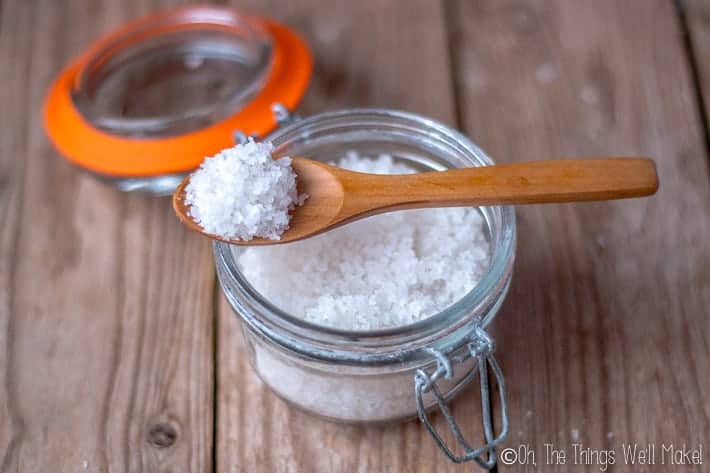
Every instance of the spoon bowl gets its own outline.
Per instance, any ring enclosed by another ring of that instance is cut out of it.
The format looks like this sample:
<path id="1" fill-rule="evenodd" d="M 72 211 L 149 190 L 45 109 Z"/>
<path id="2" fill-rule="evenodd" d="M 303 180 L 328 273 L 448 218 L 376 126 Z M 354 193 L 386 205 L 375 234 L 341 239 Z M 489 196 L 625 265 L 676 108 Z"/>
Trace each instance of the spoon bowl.
<path id="1" fill-rule="evenodd" d="M 255 238 L 251 240 L 231 240 L 218 235 L 205 232 L 191 216 L 185 190 L 190 180 L 190 175 L 184 179 L 173 194 L 173 206 L 180 220 L 188 227 L 213 239 L 237 245 L 268 245 L 288 243 L 310 237 L 364 217 L 391 211 L 416 208 L 551 203 L 620 199 L 649 196 L 658 190 L 658 179 L 654 162 L 647 158 L 596 158 L 537 161 L 401 175 L 379 175 L 354 172 L 302 157 L 294 157 L 291 162 L 297 177 L 298 193 L 309 195 L 303 204 L 292 211 L 289 227 L 278 240 Z"/>
<path id="2" fill-rule="evenodd" d="M 344 191 L 339 174 L 348 171 L 313 160 L 302 158 L 292 158 L 292 167 L 298 178 L 297 183 L 299 195 L 306 194 L 308 198 L 292 212 L 289 222 L 289 228 L 279 241 L 261 238 L 255 238 L 249 241 L 228 239 L 216 234 L 205 232 L 199 224 L 193 220 L 190 214 L 190 207 L 186 202 L 186 188 L 190 181 L 190 176 L 185 177 L 173 194 L 173 206 L 179 219 L 190 229 L 202 233 L 212 239 L 239 245 L 266 245 L 298 240 L 312 236 L 330 227 L 332 222 L 337 218 L 342 207 L 344 199 Z"/>

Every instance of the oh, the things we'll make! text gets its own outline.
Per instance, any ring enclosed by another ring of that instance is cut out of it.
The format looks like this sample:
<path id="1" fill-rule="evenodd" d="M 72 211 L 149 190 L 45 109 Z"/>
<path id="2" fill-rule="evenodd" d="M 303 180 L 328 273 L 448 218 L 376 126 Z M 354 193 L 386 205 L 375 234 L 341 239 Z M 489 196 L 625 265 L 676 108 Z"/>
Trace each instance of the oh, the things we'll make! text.
<path id="1" fill-rule="evenodd" d="M 540 447 L 536 448 L 526 443 L 502 449 L 500 453 L 500 462 L 506 465 L 518 464 L 523 465 L 574 465 L 597 466 L 601 472 L 605 471 L 612 465 L 642 466 L 647 465 L 704 465 L 704 449 L 702 444 L 692 445 L 684 443 L 621 443 L 605 448 L 595 448 L 588 446 L 581 442 L 574 442 L 567 445 L 551 443 L 545 443 Z"/>

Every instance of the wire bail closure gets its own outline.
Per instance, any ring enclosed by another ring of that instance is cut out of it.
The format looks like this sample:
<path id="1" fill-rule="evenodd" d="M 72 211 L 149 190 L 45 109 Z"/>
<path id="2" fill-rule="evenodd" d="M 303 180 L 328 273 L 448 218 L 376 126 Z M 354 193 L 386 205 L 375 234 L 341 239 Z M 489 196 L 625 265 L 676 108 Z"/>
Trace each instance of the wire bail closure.
<path id="1" fill-rule="evenodd" d="M 301 120 L 301 116 L 288 110 L 282 103 L 275 103 L 271 105 L 271 110 L 278 128 L 292 123 Z M 242 130 L 236 130 L 233 134 L 235 144 L 243 144 L 247 142 L 249 137 L 257 140 L 261 138 L 256 134 L 247 135 Z"/>
<path id="2" fill-rule="evenodd" d="M 475 460 L 483 469 L 492 469 L 496 463 L 496 446 L 503 442 L 508 435 L 509 427 L 503 374 L 493 355 L 494 343 L 488 334 L 479 326 L 472 333 L 465 353 L 450 359 L 441 351 L 433 349 L 429 350 L 437 361 L 437 368 L 429 375 L 420 369 L 414 375 L 415 395 L 419 418 L 426 427 L 440 448 L 452 462 L 461 463 Z M 453 365 L 464 362 L 470 358 L 476 358 L 481 390 L 482 421 L 486 444 L 474 449 L 463 436 L 436 382 L 439 378 L 449 379 L 453 378 Z M 431 422 L 423 401 L 423 395 L 428 392 L 432 393 L 456 441 L 466 452 L 458 456 L 446 444 Z M 501 408 L 501 430 L 495 437 L 489 395 L 488 366 L 493 373 L 497 384 Z"/>

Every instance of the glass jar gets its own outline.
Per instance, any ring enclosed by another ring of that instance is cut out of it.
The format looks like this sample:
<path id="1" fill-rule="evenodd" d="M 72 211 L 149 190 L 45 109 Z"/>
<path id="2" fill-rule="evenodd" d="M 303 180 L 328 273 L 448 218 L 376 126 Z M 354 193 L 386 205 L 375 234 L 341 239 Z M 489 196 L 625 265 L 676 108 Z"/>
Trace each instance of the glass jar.
<path id="1" fill-rule="evenodd" d="M 172 193 L 186 173 L 197 167 L 204 158 L 232 145 L 234 130 L 263 136 L 278 126 L 271 108 L 276 102 L 288 110 L 294 110 L 305 92 L 311 75 L 312 59 L 304 42 L 288 28 L 269 19 L 245 15 L 233 9 L 206 5 L 198 5 L 163 10 L 127 24 L 99 39 L 79 58 L 67 67 L 53 84 L 45 103 L 45 127 L 52 142 L 62 155 L 99 178 L 125 191 L 141 191 L 159 195 Z"/>
<path id="2" fill-rule="evenodd" d="M 213 246 L 220 285 L 242 327 L 252 366 L 264 382 L 278 395 L 299 408 L 332 420 L 353 423 L 376 423 L 411 419 L 418 414 L 450 457 L 456 461 L 473 459 L 488 467 L 480 456 L 482 452 L 491 452 L 507 431 L 507 417 L 502 420 L 503 432 L 496 438 L 492 433 L 487 395 L 483 405 L 487 445 L 477 450 L 472 448 L 458 435 L 445 403 L 480 373 L 481 387 L 488 389 L 487 365 L 493 368 L 504 408 L 501 373 L 492 355 L 492 343 L 483 330 L 496 314 L 506 294 L 512 274 L 516 236 L 514 211 L 511 206 L 481 207 L 491 248 L 490 265 L 482 280 L 464 297 L 443 311 L 415 324 L 383 330 L 364 332 L 338 330 L 309 323 L 274 306 L 254 289 L 238 267 L 237 258 L 243 248 L 218 242 Z M 490 165 L 494 162 L 479 148 L 459 132 L 427 118 L 403 112 L 379 109 L 354 109 L 316 115 L 287 124 L 267 137 L 273 143 L 276 156 L 299 155 L 325 161 L 335 160 L 351 150 L 369 156 L 385 153 L 422 171 L 441 170 L 457 167 Z M 426 411 L 438 404 L 450 422 L 455 436 L 466 452 L 462 457 L 455 456 L 443 443 L 429 422 Z"/>

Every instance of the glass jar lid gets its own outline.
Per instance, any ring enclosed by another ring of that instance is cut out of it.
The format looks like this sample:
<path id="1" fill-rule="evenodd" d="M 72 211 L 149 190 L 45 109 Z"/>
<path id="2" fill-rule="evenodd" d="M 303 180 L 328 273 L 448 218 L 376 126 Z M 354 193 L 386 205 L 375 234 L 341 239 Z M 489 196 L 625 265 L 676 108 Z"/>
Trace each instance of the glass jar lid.
<path id="1" fill-rule="evenodd" d="M 304 42 L 289 29 L 271 20 L 243 15 L 233 9 L 209 6 L 191 6 L 162 11 L 129 23 L 101 38 L 61 73 L 51 88 L 45 104 L 45 124 L 49 137 L 58 150 L 71 161 L 96 173 L 111 176 L 152 176 L 189 171 L 199 165 L 203 158 L 233 144 L 233 133 L 238 130 L 248 134 L 265 135 L 275 128 L 276 121 L 270 107 L 277 102 L 292 111 L 305 93 L 312 70 L 312 58 Z"/>

